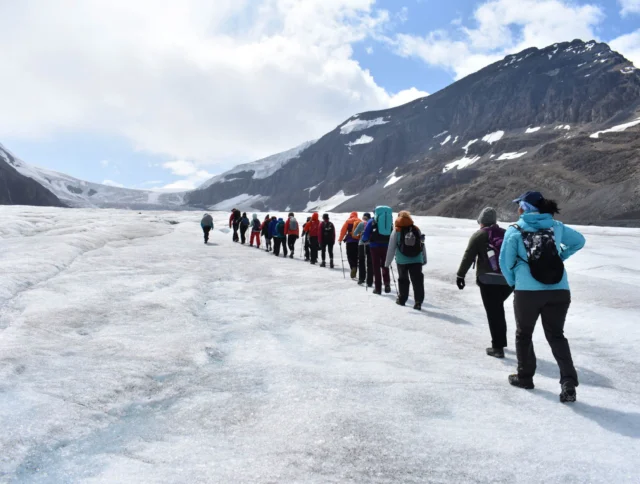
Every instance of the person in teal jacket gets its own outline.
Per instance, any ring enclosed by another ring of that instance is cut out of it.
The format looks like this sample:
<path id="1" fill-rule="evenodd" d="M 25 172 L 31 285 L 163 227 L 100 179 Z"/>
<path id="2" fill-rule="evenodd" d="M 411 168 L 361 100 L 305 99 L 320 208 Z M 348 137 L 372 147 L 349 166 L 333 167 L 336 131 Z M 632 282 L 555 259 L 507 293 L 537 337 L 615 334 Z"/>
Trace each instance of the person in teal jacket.
<path id="1" fill-rule="evenodd" d="M 585 239 L 583 235 L 553 218 L 560 210 L 554 201 L 545 199 L 540 192 L 527 192 L 513 202 L 519 204 L 519 219 L 517 223 L 519 229 L 513 226 L 507 230 L 500 253 L 500 268 L 509 285 L 515 287 L 514 306 L 517 329 L 516 334 L 516 350 L 518 362 L 517 374 L 510 375 L 509 382 L 514 386 L 527 389 L 534 389 L 533 379 L 536 369 L 536 358 L 532 341 L 532 337 L 536 322 L 541 317 L 544 332 L 560 370 L 561 393 L 559 398 L 563 402 L 575 402 L 578 379 L 572 359 L 569 343 L 564 335 L 564 326 L 571 300 L 570 289 L 566 270 L 557 284 L 544 284 L 535 279 L 531 273 L 522 233 L 534 233 L 547 229 L 552 229 L 558 253 L 563 262 L 585 246 Z"/>

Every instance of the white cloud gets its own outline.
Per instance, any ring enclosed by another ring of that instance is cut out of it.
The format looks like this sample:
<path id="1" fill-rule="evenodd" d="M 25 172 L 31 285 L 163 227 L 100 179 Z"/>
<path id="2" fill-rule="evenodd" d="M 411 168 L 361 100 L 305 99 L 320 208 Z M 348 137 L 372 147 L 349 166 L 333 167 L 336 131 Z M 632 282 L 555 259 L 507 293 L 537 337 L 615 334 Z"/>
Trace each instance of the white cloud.
<path id="1" fill-rule="evenodd" d="M 596 38 L 595 27 L 605 18 L 601 8 L 595 5 L 580 5 L 560 0 L 493 0 L 480 5 L 474 12 L 475 27 L 462 26 L 454 32 L 442 31 L 433 31 L 424 36 L 398 35 L 391 41 L 400 55 L 407 57 L 417 57 L 429 64 L 445 68 L 453 72 L 457 78 L 463 77 L 509 54 L 531 47 L 545 47 L 561 40 L 580 38 L 586 41 Z"/>
<path id="2" fill-rule="evenodd" d="M 106 167 L 108 167 L 110 162 L 108 162 L 110 161 L 105 159 L 100 161 L 101 166 Z"/>
<path id="3" fill-rule="evenodd" d="M 166 156 L 196 160 L 199 164 L 250 160 L 275 153 L 320 136 L 356 112 L 389 107 L 395 98 L 352 58 L 352 44 L 375 38 L 392 19 L 389 13 L 375 7 L 375 0 L 127 0 L 32 0 L 28 2 L 0 2 L 0 18 L 9 19 L 0 30 L 0 49 L 3 53 L 3 70 L 12 74 L 0 77 L 0 92 L 9 93 L 0 112 L 0 137 L 40 138 L 61 133 L 87 132 L 127 138 L 136 149 Z"/>
<path id="4" fill-rule="evenodd" d="M 622 8 L 620 12 L 622 16 L 626 16 L 630 14 L 640 14 L 640 0 L 618 0 Z"/>
<path id="5" fill-rule="evenodd" d="M 113 187 L 121 188 L 125 188 L 126 187 L 122 184 L 114 181 L 113 180 L 105 179 L 101 184 Z"/>
<path id="6" fill-rule="evenodd" d="M 375 52 L 374 51 L 373 47 L 369 46 L 367 48 L 366 46 L 366 50 L 365 48 L 367 54 L 371 55 Z"/>
<path id="7" fill-rule="evenodd" d="M 635 31 L 635 32 L 621 36 L 611 41 L 610 44 L 611 48 L 624 54 L 627 58 L 633 62 L 635 66 L 640 67 L 640 29 Z"/>
<path id="8" fill-rule="evenodd" d="M 177 161 L 167 162 L 162 164 L 163 168 L 170 170 L 172 174 L 183 178 L 162 187 L 164 189 L 191 189 L 195 188 L 213 176 L 212 174 L 198 167 L 194 162 L 183 160 L 175 160 Z"/>
<path id="9" fill-rule="evenodd" d="M 424 97 L 430 95 L 427 92 L 419 90 L 414 87 L 399 92 L 392 96 L 389 103 L 391 107 L 394 107 L 402 105 L 412 101 L 416 99 Z"/>

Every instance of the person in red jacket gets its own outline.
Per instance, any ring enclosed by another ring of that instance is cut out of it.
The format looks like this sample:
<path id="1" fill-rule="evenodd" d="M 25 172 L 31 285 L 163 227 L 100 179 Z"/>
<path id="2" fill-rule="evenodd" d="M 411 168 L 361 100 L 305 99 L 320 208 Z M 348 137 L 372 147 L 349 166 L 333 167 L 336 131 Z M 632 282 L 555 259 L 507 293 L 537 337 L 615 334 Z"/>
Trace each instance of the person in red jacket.
<path id="1" fill-rule="evenodd" d="M 238 229 L 239 229 L 240 219 L 242 218 L 241 213 L 237 208 L 232 209 L 229 221 L 229 228 L 233 228 L 233 242 L 239 242 Z"/>
<path id="2" fill-rule="evenodd" d="M 304 226 L 307 227 L 308 225 L 308 234 L 310 245 L 310 263 L 313 265 L 317 264 L 319 239 L 320 225 L 318 213 L 314 212 L 311 217 L 311 221 Z"/>
<path id="3" fill-rule="evenodd" d="M 292 260 L 294 256 L 295 244 L 299 236 L 299 225 L 293 213 L 289 213 L 288 218 L 285 224 L 285 235 L 287 239 L 287 244 L 289 248 L 290 252 L 289 256 Z"/>
<path id="4" fill-rule="evenodd" d="M 323 216 L 323 221 L 320 225 L 319 234 L 319 243 L 321 250 L 322 260 L 321 267 L 326 267 L 326 253 L 328 250 L 330 262 L 330 268 L 334 268 L 333 253 L 333 248 L 335 243 L 336 235 L 335 226 L 329 219 L 329 214 L 325 213 Z"/>

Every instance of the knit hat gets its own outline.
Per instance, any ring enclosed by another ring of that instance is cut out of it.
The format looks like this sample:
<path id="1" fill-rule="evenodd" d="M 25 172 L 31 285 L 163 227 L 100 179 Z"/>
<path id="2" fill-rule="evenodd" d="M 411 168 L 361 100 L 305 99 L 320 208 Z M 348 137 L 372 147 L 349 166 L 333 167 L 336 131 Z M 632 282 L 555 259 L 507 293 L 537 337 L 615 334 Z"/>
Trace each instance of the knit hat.
<path id="1" fill-rule="evenodd" d="M 365 218 L 369 220 L 371 219 L 371 214 L 369 212 L 365 212 L 363 215 L 363 219 Z"/>
<path id="2" fill-rule="evenodd" d="M 330 214 L 327 213 L 323 214 L 322 218 L 324 219 L 322 220 L 329 220 L 329 215 Z"/>
<path id="3" fill-rule="evenodd" d="M 497 221 L 497 213 L 495 209 L 490 207 L 485 207 L 481 213 L 478 219 L 478 223 L 483 225 L 488 226 L 494 225 Z"/>

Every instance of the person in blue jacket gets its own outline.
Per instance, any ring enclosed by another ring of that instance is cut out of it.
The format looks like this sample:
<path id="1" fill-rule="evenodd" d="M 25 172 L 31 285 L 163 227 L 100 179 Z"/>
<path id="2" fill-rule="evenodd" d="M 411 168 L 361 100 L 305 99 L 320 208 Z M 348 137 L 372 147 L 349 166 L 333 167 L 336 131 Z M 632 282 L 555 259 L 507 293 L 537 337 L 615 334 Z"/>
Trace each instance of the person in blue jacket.
<path id="1" fill-rule="evenodd" d="M 509 228 L 506 232 L 500 254 L 500 268 L 509 285 L 515 287 L 514 306 L 517 329 L 516 333 L 517 373 L 508 377 L 511 385 L 526 389 L 534 389 L 533 379 L 536 369 L 536 358 L 532 341 L 532 336 L 537 321 L 540 316 L 544 332 L 560 370 L 561 395 L 560 402 L 575 402 L 578 383 L 577 373 L 573 363 L 569 344 L 564 335 L 564 326 L 571 300 L 571 295 L 567 274 L 563 262 L 584 247 L 585 239 L 582 234 L 554 219 L 559 210 L 555 201 L 545 199 L 540 192 L 527 192 L 513 202 L 519 204 L 519 219 L 516 225 Z M 555 271 L 558 282 L 550 284 L 542 282 L 538 279 L 548 279 L 544 276 L 545 266 L 547 271 Z M 550 264 L 541 264 L 543 251 Z M 531 273 L 535 263 L 535 276 Z"/>
<path id="2" fill-rule="evenodd" d="M 275 244 L 276 230 L 278 221 L 277 217 L 273 216 L 268 226 L 269 235 L 271 239 L 273 239 L 274 245 L 273 243 L 274 247 L 273 247 L 275 250 Z"/>

